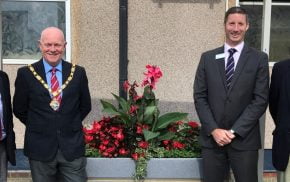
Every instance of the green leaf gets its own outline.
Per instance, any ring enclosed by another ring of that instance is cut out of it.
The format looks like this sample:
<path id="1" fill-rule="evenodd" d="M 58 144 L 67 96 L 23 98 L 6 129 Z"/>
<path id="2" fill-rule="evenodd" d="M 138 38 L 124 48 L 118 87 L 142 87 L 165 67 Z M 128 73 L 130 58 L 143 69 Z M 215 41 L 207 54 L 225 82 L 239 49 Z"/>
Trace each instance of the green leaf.
<path id="1" fill-rule="evenodd" d="M 118 114 L 121 119 L 124 123 L 124 124 L 128 125 L 129 124 L 131 119 L 129 114 L 127 114 L 123 112 L 118 112 Z"/>
<path id="2" fill-rule="evenodd" d="M 152 132 L 147 130 L 143 130 L 143 133 L 146 141 L 148 141 L 159 136 L 160 134 L 160 132 Z"/>
<path id="3" fill-rule="evenodd" d="M 115 106 L 110 103 L 103 100 L 101 100 L 101 103 L 103 107 L 103 112 L 105 112 L 109 114 L 115 115 L 119 115 L 119 113 L 115 107 Z"/>
<path id="4" fill-rule="evenodd" d="M 129 104 L 127 102 L 124 98 L 118 96 L 112 93 L 112 94 L 118 102 L 124 112 L 128 112 L 130 108 Z"/>
<path id="5" fill-rule="evenodd" d="M 144 117 L 144 122 L 148 124 L 151 124 L 153 119 L 153 116 L 157 108 L 156 106 L 149 106 L 145 108 Z"/>
<path id="6" fill-rule="evenodd" d="M 158 118 L 158 121 L 155 128 L 153 128 L 153 132 L 154 131 L 166 128 L 168 125 L 174 122 L 178 121 L 183 120 L 187 117 L 188 113 L 183 113 L 175 112 L 171 112 L 173 113 L 168 113 L 163 115 Z"/>
<path id="7" fill-rule="evenodd" d="M 147 86 L 144 88 L 143 97 L 147 100 L 151 99 L 154 100 L 155 98 L 155 97 L 154 93 L 150 87 L 151 86 Z"/>
<path id="8" fill-rule="evenodd" d="M 164 140 L 168 140 L 172 139 L 175 135 L 176 134 L 172 132 L 168 132 L 164 134 L 159 136 L 158 139 L 159 141 Z"/>

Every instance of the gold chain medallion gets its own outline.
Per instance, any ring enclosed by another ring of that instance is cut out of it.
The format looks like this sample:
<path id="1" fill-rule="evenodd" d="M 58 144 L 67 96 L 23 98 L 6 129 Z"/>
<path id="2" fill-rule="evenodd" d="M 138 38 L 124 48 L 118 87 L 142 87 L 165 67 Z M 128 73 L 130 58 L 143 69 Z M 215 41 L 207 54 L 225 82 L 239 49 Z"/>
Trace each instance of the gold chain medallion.
<path id="1" fill-rule="evenodd" d="M 50 103 L 51 104 L 49 104 L 51 108 L 55 111 L 57 111 L 58 110 L 60 106 L 60 102 L 54 97 L 53 98 Z"/>
<path id="2" fill-rule="evenodd" d="M 28 66 L 30 70 L 38 81 L 44 86 L 52 96 L 52 99 L 49 105 L 55 111 L 57 111 L 59 109 L 60 105 L 60 103 L 56 98 L 60 93 L 61 95 L 62 90 L 64 90 L 72 79 L 74 74 L 76 65 L 74 64 L 72 64 L 72 66 L 70 74 L 68 78 L 61 87 L 57 89 L 57 90 L 53 92 L 51 88 L 48 85 L 35 70 L 31 64 L 28 65 Z"/>

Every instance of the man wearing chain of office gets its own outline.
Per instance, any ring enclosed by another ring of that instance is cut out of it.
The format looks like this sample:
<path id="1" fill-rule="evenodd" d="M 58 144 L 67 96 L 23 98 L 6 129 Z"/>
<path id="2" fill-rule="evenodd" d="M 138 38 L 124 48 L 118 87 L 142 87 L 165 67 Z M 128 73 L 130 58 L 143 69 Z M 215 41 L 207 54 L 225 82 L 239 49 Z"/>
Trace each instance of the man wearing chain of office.
<path id="1" fill-rule="evenodd" d="M 66 46 L 66 42 L 62 30 L 56 27 L 48 27 L 42 31 L 39 42 L 39 46 L 42 53 L 42 58 L 37 62 L 31 65 L 25 66 L 18 70 L 15 85 L 15 94 L 13 100 L 13 111 L 16 117 L 26 126 L 24 146 L 24 153 L 29 159 L 33 182 L 85 182 L 87 179 L 85 169 L 86 165 L 84 137 L 82 131 L 82 122 L 91 109 L 91 101 L 86 73 L 84 68 L 67 62 L 62 59 Z"/>

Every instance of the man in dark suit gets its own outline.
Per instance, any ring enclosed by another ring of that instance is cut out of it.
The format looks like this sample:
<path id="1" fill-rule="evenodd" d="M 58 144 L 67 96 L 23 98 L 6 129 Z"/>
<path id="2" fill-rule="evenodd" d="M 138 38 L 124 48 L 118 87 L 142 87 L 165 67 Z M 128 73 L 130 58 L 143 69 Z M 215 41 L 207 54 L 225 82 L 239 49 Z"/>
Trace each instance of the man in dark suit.
<path id="1" fill-rule="evenodd" d="M 290 145 L 290 96 L 289 98 L 290 90 L 290 59 L 282 61 L 275 64 L 272 71 L 270 90 L 269 103 L 269 109 L 275 124 L 275 129 L 273 132 L 272 160 L 275 168 L 279 171 L 277 176 L 278 178 L 278 182 L 286 182 L 290 181 L 290 167 L 289 163 Z"/>
<path id="2" fill-rule="evenodd" d="M 59 29 L 55 27 L 50 27 L 43 30 L 39 42 L 39 46 L 43 56 L 41 60 L 31 65 L 23 67 L 18 70 L 17 77 L 15 83 L 15 93 L 13 102 L 14 112 L 15 116 L 26 126 L 24 148 L 24 153 L 29 159 L 33 181 L 38 182 L 56 182 L 60 181 L 71 182 L 86 182 L 86 160 L 84 156 L 85 152 L 85 146 L 82 128 L 82 121 L 91 110 L 91 101 L 85 69 L 81 67 L 67 62 L 62 59 L 66 44 L 63 32 Z"/>
<path id="3" fill-rule="evenodd" d="M 17 164 L 16 163 L 15 158 L 15 151 L 16 147 L 15 142 L 15 134 L 13 130 L 13 121 L 11 104 L 10 87 L 9 81 L 8 77 L 6 73 L 2 71 L 0 71 L 0 182 L 6 182 L 7 180 L 7 161 L 8 161 L 13 165 Z"/>
<path id="4" fill-rule="evenodd" d="M 258 150 L 261 146 L 259 126 L 259 119 L 263 114 L 267 106 L 268 96 L 268 84 L 269 80 L 268 59 L 266 54 L 249 47 L 244 42 L 244 36 L 249 27 L 248 16 L 245 10 L 240 7 L 232 7 L 226 12 L 224 22 L 226 38 L 224 46 L 206 52 L 202 54 L 196 74 L 194 86 L 194 98 L 196 110 L 202 125 L 200 136 L 200 140 L 202 148 L 204 182 L 222 182 L 228 172 L 230 166 L 237 182 L 258 182 L 257 174 Z"/>

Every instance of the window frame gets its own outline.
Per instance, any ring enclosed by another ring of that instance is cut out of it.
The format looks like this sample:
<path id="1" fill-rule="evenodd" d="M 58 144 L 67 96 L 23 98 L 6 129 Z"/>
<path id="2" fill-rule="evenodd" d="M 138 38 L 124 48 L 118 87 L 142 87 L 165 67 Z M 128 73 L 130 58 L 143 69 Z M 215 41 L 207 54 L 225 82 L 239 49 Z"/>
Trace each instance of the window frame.
<path id="1" fill-rule="evenodd" d="M 271 25 L 271 18 L 272 6 L 290 6 L 290 2 L 272 2 L 272 0 L 266 0 L 259 2 L 251 1 L 241 2 L 238 0 L 237 0 L 237 4 L 240 5 L 258 5 L 263 6 L 263 15 L 264 19 L 262 20 L 263 24 L 262 25 L 262 31 L 261 50 L 265 52 L 269 55 L 270 43 Z M 269 66 L 273 67 L 272 66 L 277 62 L 273 61 L 269 61 Z"/>
<path id="2" fill-rule="evenodd" d="M 67 42 L 65 54 L 66 56 L 66 61 L 71 62 L 71 29 L 70 27 L 71 23 L 70 10 L 71 12 L 70 3 L 71 0 L 1 0 L 1 2 L 0 3 L 5 2 L 65 2 L 65 22 L 66 20 L 65 26 L 66 42 Z M 2 64 L 31 64 L 38 61 L 40 59 L 2 59 Z M 1 44 L 0 49 L 2 55 L 2 38 L 1 39 Z M 4 58 L 2 56 L 0 57 Z M 2 37 L 2 35 L 0 36 Z M 1 26 L 2 28 L 2 25 Z M 1 32 L 2 34 L 2 31 Z"/>

